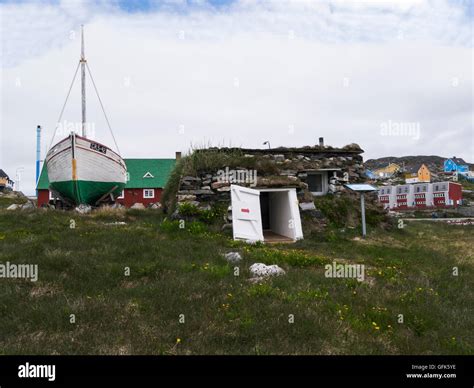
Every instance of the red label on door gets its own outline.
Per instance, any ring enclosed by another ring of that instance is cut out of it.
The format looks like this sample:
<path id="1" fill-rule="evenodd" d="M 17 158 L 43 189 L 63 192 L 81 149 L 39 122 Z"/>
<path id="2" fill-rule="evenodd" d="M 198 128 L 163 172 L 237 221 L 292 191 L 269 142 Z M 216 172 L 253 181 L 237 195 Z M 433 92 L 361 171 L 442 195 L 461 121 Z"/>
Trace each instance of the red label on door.
<path id="1" fill-rule="evenodd" d="M 241 212 L 246 213 L 250 213 L 250 210 L 247 208 L 243 208 L 242 207 Z"/>

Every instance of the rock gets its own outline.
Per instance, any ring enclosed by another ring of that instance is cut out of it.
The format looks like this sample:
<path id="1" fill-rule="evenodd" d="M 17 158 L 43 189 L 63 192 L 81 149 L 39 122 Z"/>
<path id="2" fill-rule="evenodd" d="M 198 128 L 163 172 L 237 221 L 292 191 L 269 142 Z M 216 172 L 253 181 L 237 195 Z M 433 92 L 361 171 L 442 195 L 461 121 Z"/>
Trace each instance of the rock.
<path id="1" fill-rule="evenodd" d="M 16 210 L 20 208 L 22 206 L 17 204 L 16 204 L 12 204 L 6 208 L 8 209 L 6 210 Z"/>
<path id="2" fill-rule="evenodd" d="M 302 202 L 304 203 L 300 203 L 299 206 L 302 212 L 303 211 L 309 211 L 316 210 L 316 208 L 314 204 L 314 202 Z"/>
<path id="3" fill-rule="evenodd" d="M 209 186 L 203 186 L 202 185 L 201 190 L 206 190 L 207 191 L 211 190 L 211 187 Z"/>
<path id="4" fill-rule="evenodd" d="M 82 204 L 75 208 L 75 211 L 81 214 L 87 214 L 91 212 L 92 208 L 90 205 Z"/>
<path id="5" fill-rule="evenodd" d="M 282 154 L 277 154 L 273 156 L 274 160 L 278 162 L 283 162 L 285 160 L 285 156 Z"/>
<path id="6" fill-rule="evenodd" d="M 29 201 L 25 203 L 21 206 L 21 210 L 31 210 L 35 208 L 34 204 L 30 201 Z"/>
<path id="7" fill-rule="evenodd" d="M 125 206 L 117 202 L 112 205 L 111 206 L 112 209 L 121 209 L 125 208 Z"/>
<path id="8" fill-rule="evenodd" d="M 186 176 L 182 178 L 182 182 L 185 184 L 188 184 L 201 182 L 201 179 L 197 177 L 191 176 Z"/>
<path id="9" fill-rule="evenodd" d="M 296 170 L 282 170 L 280 173 L 280 175 L 289 176 L 294 176 L 292 177 L 296 176 L 297 172 Z"/>
<path id="10" fill-rule="evenodd" d="M 225 186 L 227 187 L 222 187 L 217 189 L 218 192 L 230 192 L 231 189 L 230 186 Z"/>
<path id="11" fill-rule="evenodd" d="M 231 184 L 228 182 L 221 182 L 217 181 L 217 182 L 212 183 L 211 187 L 215 190 L 220 188 L 229 186 Z"/>
<path id="12" fill-rule="evenodd" d="M 262 263 L 255 263 L 249 267 L 249 269 L 251 273 L 254 277 L 265 277 L 278 276 L 286 274 L 286 273 L 283 269 L 276 265 L 266 265 Z"/>
<path id="13" fill-rule="evenodd" d="M 211 190 L 201 190 L 195 189 L 197 190 L 182 190 L 178 191 L 178 195 L 196 195 L 194 196 L 201 195 L 209 195 L 216 194 Z"/>
<path id="14" fill-rule="evenodd" d="M 230 253 L 226 253 L 224 256 L 227 262 L 228 262 L 231 264 L 235 264 L 239 263 L 242 259 L 240 253 L 236 252 L 228 252 Z"/>
<path id="15" fill-rule="evenodd" d="M 192 195 L 188 194 L 189 195 L 178 195 L 177 198 L 178 202 L 191 201 L 197 200 L 196 199 L 196 195 Z"/>
<path id="16" fill-rule="evenodd" d="M 147 206 L 149 207 L 147 208 L 152 209 L 156 210 L 161 209 L 162 205 L 158 202 L 154 203 L 152 203 Z"/>
<path id="17" fill-rule="evenodd" d="M 344 150 L 353 150 L 357 151 L 361 150 L 360 146 L 359 145 L 355 143 L 352 143 L 347 145 L 342 148 Z"/>
<path id="18" fill-rule="evenodd" d="M 143 203 L 136 203 L 132 205 L 131 208 L 132 209 L 145 209 L 145 207 Z"/>

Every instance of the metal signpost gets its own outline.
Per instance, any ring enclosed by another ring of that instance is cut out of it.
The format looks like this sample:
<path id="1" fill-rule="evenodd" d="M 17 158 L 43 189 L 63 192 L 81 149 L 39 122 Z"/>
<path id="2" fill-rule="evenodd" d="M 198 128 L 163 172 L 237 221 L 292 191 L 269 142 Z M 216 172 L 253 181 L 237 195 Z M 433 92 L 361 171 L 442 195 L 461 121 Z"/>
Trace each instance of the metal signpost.
<path id="1" fill-rule="evenodd" d="M 361 207 L 362 229 L 362 235 L 364 239 L 366 236 L 366 231 L 365 208 L 365 199 L 364 194 L 369 192 L 373 192 L 378 190 L 377 188 L 368 184 L 347 184 L 344 186 L 355 192 L 359 192 L 361 195 Z"/>

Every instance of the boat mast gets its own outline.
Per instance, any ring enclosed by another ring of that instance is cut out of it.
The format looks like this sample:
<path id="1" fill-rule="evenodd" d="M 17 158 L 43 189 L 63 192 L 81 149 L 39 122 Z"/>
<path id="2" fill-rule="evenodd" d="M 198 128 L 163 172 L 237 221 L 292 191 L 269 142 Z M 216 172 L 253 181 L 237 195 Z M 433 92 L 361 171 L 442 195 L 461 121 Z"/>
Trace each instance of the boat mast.
<path id="1" fill-rule="evenodd" d="M 82 100 L 81 98 L 82 104 L 82 136 L 86 138 L 86 95 L 85 82 L 86 72 L 85 74 L 86 61 L 84 51 L 84 29 L 82 24 L 81 26 L 81 57 L 80 61 L 81 67 L 81 90 Z"/>

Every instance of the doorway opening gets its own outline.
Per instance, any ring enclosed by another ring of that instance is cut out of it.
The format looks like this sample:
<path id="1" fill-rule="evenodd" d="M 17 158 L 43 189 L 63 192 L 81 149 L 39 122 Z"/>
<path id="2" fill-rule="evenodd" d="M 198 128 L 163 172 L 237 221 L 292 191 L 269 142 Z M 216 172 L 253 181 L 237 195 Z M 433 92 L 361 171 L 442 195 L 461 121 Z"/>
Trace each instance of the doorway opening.
<path id="1" fill-rule="evenodd" d="M 264 189 L 252 189 L 235 185 L 231 185 L 231 191 L 233 226 L 234 239 L 243 239 L 248 240 L 263 241 L 271 243 L 293 242 L 303 238 L 301 222 L 296 194 L 296 190 L 292 188 Z"/>

